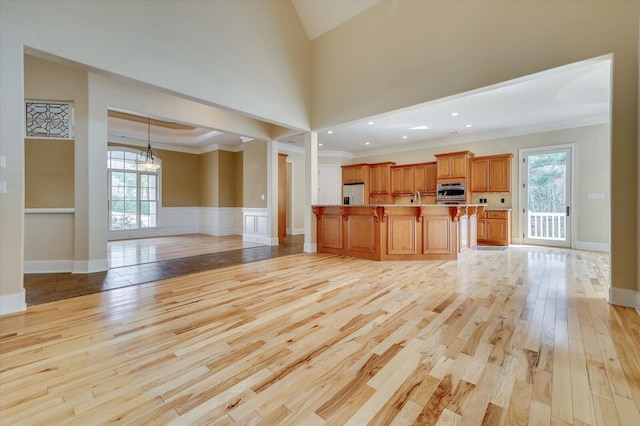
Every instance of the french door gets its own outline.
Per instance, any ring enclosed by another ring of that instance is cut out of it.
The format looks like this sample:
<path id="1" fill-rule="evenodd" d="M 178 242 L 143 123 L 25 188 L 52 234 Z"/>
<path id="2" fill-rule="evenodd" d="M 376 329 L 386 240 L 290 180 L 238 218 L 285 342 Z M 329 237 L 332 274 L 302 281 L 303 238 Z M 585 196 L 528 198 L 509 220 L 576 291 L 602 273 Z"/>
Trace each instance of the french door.
<path id="1" fill-rule="evenodd" d="M 521 199 L 523 203 L 522 209 L 523 239 L 525 244 L 565 247 L 571 247 L 571 221 L 573 214 L 571 209 L 572 167 L 573 146 L 564 146 L 539 149 L 529 149 L 521 151 L 522 173 Z"/>

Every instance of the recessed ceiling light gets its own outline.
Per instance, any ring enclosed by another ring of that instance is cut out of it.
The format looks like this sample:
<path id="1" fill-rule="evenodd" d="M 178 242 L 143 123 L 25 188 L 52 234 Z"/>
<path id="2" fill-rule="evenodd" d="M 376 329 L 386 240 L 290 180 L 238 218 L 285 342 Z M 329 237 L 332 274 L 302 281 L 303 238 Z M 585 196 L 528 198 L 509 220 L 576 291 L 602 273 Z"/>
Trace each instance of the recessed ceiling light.
<path id="1" fill-rule="evenodd" d="M 323 146 L 323 144 L 321 143 L 319 143 L 318 146 Z"/>
<path id="2" fill-rule="evenodd" d="M 468 128 L 472 127 L 472 124 L 467 124 L 466 127 Z"/>
<path id="3" fill-rule="evenodd" d="M 366 124 L 370 125 L 373 125 L 374 123 L 375 122 L 371 121 Z"/>
<path id="4" fill-rule="evenodd" d="M 453 117 L 458 116 L 458 113 L 456 112 L 454 112 L 450 115 Z"/>
<path id="5" fill-rule="evenodd" d="M 365 142 L 365 145 L 370 145 L 370 142 Z"/>
<path id="6" fill-rule="evenodd" d="M 418 126 L 410 128 L 410 130 L 426 130 L 431 129 L 427 126 L 425 125 L 422 125 Z"/>
<path id="7" fill-rule="evenodd" d="M 406 139 L 408 138 L 408 136 L 404 136 L 401 138 Z"/>
<path id="8" fill-rule="evenodd" d="M 326 133 L 331 134 L 334 132 L 330 130 Z"/>

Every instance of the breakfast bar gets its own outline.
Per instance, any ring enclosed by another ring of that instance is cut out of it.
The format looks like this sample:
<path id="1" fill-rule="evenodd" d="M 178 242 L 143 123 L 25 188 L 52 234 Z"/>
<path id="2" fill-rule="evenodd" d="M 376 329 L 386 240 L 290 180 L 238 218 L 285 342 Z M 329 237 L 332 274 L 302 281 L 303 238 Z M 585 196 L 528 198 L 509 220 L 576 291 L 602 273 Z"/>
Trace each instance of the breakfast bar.
<path id="1" fill-rule="evenodd" d="M 344 255 L 373 260 L 454 260 L 474 249 L 477 244 L 477 217 L 484 209 L 484 204 L 445 205 L 437 204 L 405 205 L 403 204 L 356 205 L 324 205 L 312 206 L 317 219 L 317 244 L 318 252 Z"/>

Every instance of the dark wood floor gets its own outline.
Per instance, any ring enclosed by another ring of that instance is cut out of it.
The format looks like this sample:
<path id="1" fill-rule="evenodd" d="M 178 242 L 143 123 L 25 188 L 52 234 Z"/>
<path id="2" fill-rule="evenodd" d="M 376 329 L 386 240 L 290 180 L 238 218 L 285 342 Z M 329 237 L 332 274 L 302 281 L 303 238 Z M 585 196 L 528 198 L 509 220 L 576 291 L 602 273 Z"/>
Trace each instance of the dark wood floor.
<path id="1" fill-rule="evenodd" d="M 303 251 L 304 235 L 287 236 L 283 244 L 276 246 L 262 246 L 219 252 L 113 268 L 108 271 L 88 274 L 55 273 L 37 274 L 25 274 L 24 279 L 27 306 L 31 306 L 134 285 L 143 285 L 170 278 L 247 263 L 299 253 Z"/>

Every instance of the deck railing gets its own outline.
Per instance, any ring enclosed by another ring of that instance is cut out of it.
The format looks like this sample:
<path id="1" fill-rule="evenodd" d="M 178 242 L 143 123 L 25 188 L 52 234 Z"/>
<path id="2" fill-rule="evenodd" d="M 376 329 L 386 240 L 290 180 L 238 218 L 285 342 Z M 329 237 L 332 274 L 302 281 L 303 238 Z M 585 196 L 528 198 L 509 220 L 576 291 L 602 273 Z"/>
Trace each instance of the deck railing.
<path id="1" fill-rule="evenodd" d="M 563 213 L 551 213 L 529 212 L 529 238 L 542 238 L 547 239 L 562 240 L 566 239 L 566 215 Z"/>

